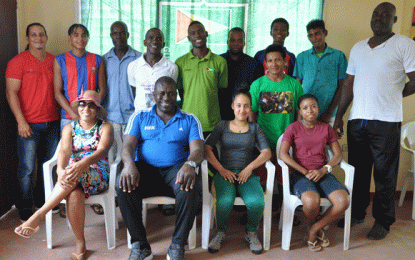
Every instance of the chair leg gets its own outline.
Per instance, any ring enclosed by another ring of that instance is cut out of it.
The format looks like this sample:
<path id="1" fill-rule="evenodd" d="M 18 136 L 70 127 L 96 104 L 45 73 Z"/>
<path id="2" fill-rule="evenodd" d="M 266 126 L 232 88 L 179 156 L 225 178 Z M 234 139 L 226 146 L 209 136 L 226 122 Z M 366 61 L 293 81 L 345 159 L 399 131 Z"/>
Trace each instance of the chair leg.
<path id="1" fill-rule="evenodd" d="M 107 239 L 107 245 L 109 250 L 111 250 L 115 248 L 115 212 L 115 204 L 113 199 L 112 201 L 110 197 L 109 199 L 104 199 L 103 207 L 104 209 L 105 219 L 105 223 Z"/>
<path id="2" fill-rule="evenodd" d="M 50 249 L 52 249 L 52 211 L 49 211 L 46 215 L 45 219 L 46 233 L 47 248 Z"/>
<path id="3" fill-rule="evenodd" d="M 190 231 L 188 241 L 189 239 L 189 249 L 191 250 L 196 248 L 196 216 L 191 230 Z"/>
<path id="4" fill-rule="evenodd" d="M 412 215 L 412 219 L 415 220 L 415 197 L 414 195 L 413 202 Z M 415 172 L 411 173 L 413 174 L 414 180 L 414 192 L 415 190 Z"/>
<path id="5" fill-rule="evenodd" d="M 294 213 L 295 209 L 291 209 L 288 207 L 284 207 L 282 234 L 282 249 L 288 251 L 290 248 L 290 244 L 291 236 L 292 232 L 293 222 Z"/>
<path id="6" fill-rule="evenodd" d="M 142 219 L 144 227 L 146 227 L 147 210 L 147 205 L 143 200 L 142 207 Z"/>
<path id="7" fill-rule="evenodd" d="M 344 251 L 348 250 L 349 248 L 350 233 L 351 215 L 351 205 L 349 205 L 349 206 L 345 213 L 345 218 L 344 235 Z"/>
<path id="8" fill-rule="evenodd" d="M 282 230 L 283 224 L 284 208 L 284 202 L 283 202 L 280 210 L 280 214 L 279 225 L 279 230 Z"/>
<path id="9" fill-rule="evenodd" d="M 264 250 L 269 250 L 270 248 L 270 243 L 271 229 L 272 209 L 272 203 L 265 203 L 264 213 L 263 218 L 263 230 L 263 240 Z"/>
<path id="10" fill-rule="evenodd" d="M 399 207 L 401 207 L 403 203 L 405 198 L 406 192 L 407 191 L 410 179 L 413 175 L 414 174 L 410 172 L 412 171 L 408 171 L 406 175 L 404 183 L 402 189 L 399 201 Z M 415 185 L 415 180 L 414 182 L 414 187 Z"/>
<path id="11" fill-rule="evenodd" d="M 132 249 L 131 240 L 131 236 L 127 228 L 127 238 L 128 248 L 131 249 Z"/>
<path id="12" fill-rule="evenodd" d="M 208 203 L 203 203 L 202 218 L 202 248 L 204 249 L 208 249 L 209 237 L 210 230 L 211 226 L 212 214 L 212 204 L 213 202 L 211 198 L 210 198 Z"/>

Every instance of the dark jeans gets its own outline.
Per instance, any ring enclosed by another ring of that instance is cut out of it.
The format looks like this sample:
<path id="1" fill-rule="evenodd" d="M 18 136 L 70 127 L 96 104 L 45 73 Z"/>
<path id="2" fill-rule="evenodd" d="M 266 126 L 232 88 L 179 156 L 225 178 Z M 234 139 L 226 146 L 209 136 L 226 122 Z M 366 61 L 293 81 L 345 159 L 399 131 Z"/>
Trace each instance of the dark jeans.
<path id="1" fill-rule="evenodd" d="M 180 190 L 180 185 L 175 184 L 177 173 L 185 162 L 182 162 L 171 167 L 159 168 L 150 165 L 143 162 L 136 162 L 136 166 L 140 173 L 140 178 L 139 185 L 135 190 L 130 193 L 126 192 L 119 188 L 119 174 L 116 184 L 116 188 L 119 206 L 123 217 L 131 236 L 131 243 L 138 241 L 141 243 L 148 243 L 145 230 L 142 219 L 142 199 L 147 197 L 158 196 L 167 196 L 174 197 L 176 201 L 175 208 L 177 216 L 172 241 L 173 244 L 185 245 L 188 239 L 189 233 L 192 227 L 196 213 L 200 203 L 201 197 L 201 176 L 197 175 L 194 189 L 188 191 Z"/>
<path id="2" fill-rule="evenodd" d="M 44 203 L 45 200 L 43 178 L 43 163 L 52 158 L 54 154 L 59 141 L 60 129 L 60 124 L 59 120 L 45 123 L 28 123 L 34 134 L 29 138 L 24 138 L 19 135 L 17 137 L 18 167 L 18 173 L 17 177 L 20 185 L 20 190 L 18 202 L 16 205 L 19 211 L 20 218 L 24 220 L 28 219 L 32 214 L 33 200 L 37 207 L 41 207 Z M 36 158 L 38 158 L 37 179 L 35 187 L 33 189 L 33 175 L 36 162 Z"/>
<path id="3" fill-rule="evenodd" d="M 401 122 L 386 122 L 374 120 L 362 120 L 358 119 L 349 121 L 347 134 L 348 142 L 348 149 L 349 163 L 355 167 L 352 203 L 352 216 L 357 219 L 361 220 L 365 218 L 367 208 L 370 202 L 370 186 L 372 171 L 372 166 L 375 185 L 375 195 L 373 201 L 373 216 L 378 223 L 388 229 L 395 221 L 395 192 L 396 188 L 399 164 L 400 146 Z"/>

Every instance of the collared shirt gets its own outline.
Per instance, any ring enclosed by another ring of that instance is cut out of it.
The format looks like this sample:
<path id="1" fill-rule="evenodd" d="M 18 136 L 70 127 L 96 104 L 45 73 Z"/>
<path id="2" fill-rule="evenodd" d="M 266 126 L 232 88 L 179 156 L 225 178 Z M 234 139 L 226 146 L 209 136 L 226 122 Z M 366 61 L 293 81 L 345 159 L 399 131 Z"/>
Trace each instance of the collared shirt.
<path id="1" fill-rule="evenodd" d="M 124 135 L 133 135 L 139 139 L 139 144 L 136 153 L 136 161 L 144 160 L 147 163 L 156 167 L 170 167 L 186 160 L 189 155 L 189 145 L 192 140 L 203 140 L 203 135 L 201 125 L 199 121 L 193 114 L 183 111 L 178 108 L 175 115 L 165 124 L 161 118 L 156 114 L 156 105 L 149 111 L 145 111 L 134 113 L 131 117 L 125 131 Z"/>
<path id="2" fill-rule="evenodd" d="M 141 57 L 142 54 L 128 46 L 128 50 L 121 60 L 115 55 L 114 47 L 107 53 L 103 57 L 106 66 L 107 88 L 107 92 L 105 100 L 103 104 L 108 113 L 108 119 L 118 124 L 126 124 L 129 118 L 134 112 L 134 97 L 133 92 L 128 82 L 127 69 L 129 64 L 133 61 Z"/>
<path id="3" fill-rule="evenodd" d="M 179 57 L 176 61 L 180 71 L 178 83 L 178 88 L 183 90 L 183 110 L 193 113 L 202 122 L 203 132 L 212 131 L 217 124 L 221 121 L 218 97 L 218 88 L 226 88 L 228 84 L 228 74 L 227 63 L 224 58 L 209 51 L 207 55 L 201 59 L 193 55 L 192 50 L 183 56 Z"/>
<path id="4" fill-rule="evenodd" d="M 219 96 L 220 108 L 221 116 L 222 120 L 231 120 L 235 117 L 231 106 L 232 101 L 232 97 L 235 92 L 239 90 L 249 91 L 250 85 L 257 79 L 263 75 L 263 68 L 261 64 L 255 59 L 243 53 L 237 60 L 233 60 L 229 51 L 220 55 L 220 56 L 226 59 L 228 67 L 228 89 L 219 90 Z"/>
<path id="5" fill-rule="evenodd" d="M 146 62 L 143 54 L 140 58 L 130 63 L 128 67 L 128 81 L 131 86 L 135 88 L 135 99 L 134 104 L 135 108 L 135 112 L 144 111 L 150 110 L 155 103 L 152 95 L 154 90 L 155 82 L 160 78 L 164 76 L 168 76 L 172 78 L 177 82 L 178 74 L 178 69 L 177 65 L 163 56 L 160 60 L 152 67 Z"/>
<path id="6" fill-rule="evenodd" d="M 338 87 L 338 80 L 346 79 L 347 60 L 345 54 L 340 51 L 327 46 L 323 54 L 319 58 L 313 48 L 303 52 L 298 55 L 293 75 L 294 77 L 302 80 L 303 89 L 305 94 L 312 94 L 317 97 L 319 105 L 319 115 L 325 112 L 331 104 Z"/>

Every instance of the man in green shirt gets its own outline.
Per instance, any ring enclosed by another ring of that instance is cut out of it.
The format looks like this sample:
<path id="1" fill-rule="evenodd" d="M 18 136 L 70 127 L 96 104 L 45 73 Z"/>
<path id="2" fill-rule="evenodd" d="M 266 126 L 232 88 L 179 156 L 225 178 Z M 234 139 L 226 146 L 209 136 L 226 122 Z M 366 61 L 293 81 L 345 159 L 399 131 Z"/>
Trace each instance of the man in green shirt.
<path id="1" fill-rule="evenodd" d="M 193 49 L 188 53 L 176 60 L 179 70 L 178 86 L 180 98 L 183 102 L 182 110 L 192 113 L 199 119 L 202 125 L 204 136 L 207 136 L 221 120 L 218 96 L 218 88 L 227 88 L 228 80 L 227 61 L 222 57 L 213 53 L 206 45 L 208 34 L 203 25 L 198 21 L 193 21 L 188 28 L 188 40 L 192 43 Z"/>
<path id="2" fill-rule="evenodd" d="M 283 71 L 287 63 L 284 58 L 286 54 L 284 47 L 276 45 L 269 45 L 265 51 L 265 62 L 269 70 L 268 74 L 261 77 L 252 83 L 250 90 L 252 98 L 252 112 L 257 113 L 257 122 L 263 130 L 273 152 L 275 152 L 275 146 L 281 134 L 283 134 L 288 125 L 294 122 L 297 109 L 297 99 L 304 94 L 302 86 L 298 81 L 284 73 Z"/>

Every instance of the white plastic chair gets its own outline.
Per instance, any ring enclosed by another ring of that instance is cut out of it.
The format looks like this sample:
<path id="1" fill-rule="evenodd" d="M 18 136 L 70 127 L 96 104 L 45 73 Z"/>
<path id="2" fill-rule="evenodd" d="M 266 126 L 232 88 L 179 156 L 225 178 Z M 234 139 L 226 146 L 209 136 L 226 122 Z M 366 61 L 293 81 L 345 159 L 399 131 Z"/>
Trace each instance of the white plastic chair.
<path id="1" fill-rule="evenodd" d="M 117 166 L 121 158 L 117 158 L 115 162 L 110 166 L 109 186 L 107 190 L 101 193 L 96 195 L 92 195 L 87 199 L 85 201 L 85 205 L 90 204 L 101 204 L 104 210 L 106 232 L 107 240 L 107 245 L 109 250 L 114 249 L 115 247 L 115 229 L 118 228 L 118 223 L 115 218 L 115 181 L 117 169 Z M 60 147 L 60 142 L 54 155 L 50 160 L 43 164 L 45 196 L 46 201 L 50 196 L 54 187 L 53 176 L 56 172 L 57 158 Z M 52 250 L 52 213 L 50 210 L 46 215 L 45 220 L 46 228 L 46 232 L 47 248 Z M 69 221 L 67 217 L 68 228 L 70 226 Z M 64 199 L 61 203 L 67 203 Z"/>
<path id="2" fill-rule="evenodd" d="M 410 180 L 410 178 L 415 177 L 415 121 L 406 124 L 402 126 L 401 140 L 401 144 L 402 148 L 406 150 L 412 154 L 412 164 L 406 175 L 405 180 L 403 185 L 399 202 L 399 206 L 402 206 L 405 196 Z M 413 200 L 412 217 L 412 219 L 415 220 L 415 197 Z M 406 139 L 409 143 L 409 147 L 405 142 Z M 415 180 L 414 182 L 414 191 L 415 189 Z"/>
<path id="3" fill-rule="evenodd" d="M 152 205 L 158 205 L 175 204 L 175 199 L 170 197 L 164 196 L 154 196 L 156 197 L 152 197 L 144 198 L 142 202 L 142 214 L 143 224 L 145 228 L 146 226 L 147 213 L 148 205 L 154 204 Z M 191 231 L 190 229 L 189 238 L 189 249 L 191 250 L 195 248 L 196 248 L 196 216 L 195 219 Z M 130 249 L 132 248 L 131 241 L 131 237 L 129 232 L 127 228 L 127 236 L 128 248 Z M 122 161 L 118 161 L 117 164 L 118 169 L 117 174 L 121 172 L 122 168 Z M 200 169 L 198 168 L 195 170 L 197 171 Z M 114 164 L 116 163 L 115 161 Z"/>
<path id="4" fill-rule="evenodd" d="M 213 196 L 209 190 L 208 174 L 208 164 L 205 159 L 202 163 L 202 176 L 203 198 L 202 221 L 202 249 L 208 249 L 209 238 L 210 230 L 212 226 L 213 222 L 213 214 L 214 200 Z M 268 160 L 265 165 L 267 170 L 267 180 L 265 189 L 264 194 L 264 198 L 265 204 L 263 218 L 263 244 L 264 250 L 269 250 L 270 246 L 271 227 L 272 211 L 272 198 L 274 185 L 275 171 L 275 166 Z M 245 205 L 241 197 L 236 197 L 235 200 L 234 205 Z"/>
<path id="5" fill-rule="evenodd" d="M 283 161 L 279 159 L 279 151 L 283 136 L 281 135 L 278 141 L 276 150 L 277 154 L 278 162 L 282 169 L 283 185 L 283 204 L 281 210 L 279 229 L 282 229 L 282 250 L 289 250 L 290 248 L 291 235 L 292 231 L 294 214 L 296 208 L 302 204 L 301 200 L 290 192 L 289 177 L 289 168 Z M 349 206 L 345 212 L 344 242 L 343 250 L 348 250 L 349 248 L 350 231 L 352 195 L 354 175 L 354 167 L 348 164 L 343 159 L 339 165 L 345 172 L 345 182 L 344 184 L 349 193 Z M 320 206 L 323 207 L 323 212 L 325 212 L 331 205 L 330 201 L 326 198 L 321 198 Z M 328 158 L 331 158 L 333 155 L 331 150 L 327 149 Z M 290 150 L 290 154 L 292 154 L 292 147 Z"/>

